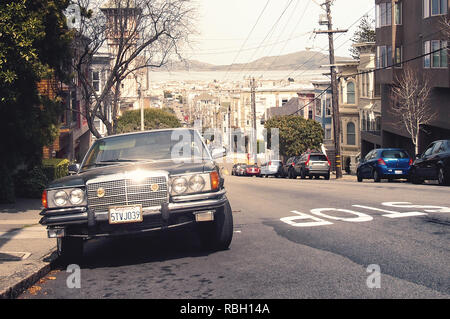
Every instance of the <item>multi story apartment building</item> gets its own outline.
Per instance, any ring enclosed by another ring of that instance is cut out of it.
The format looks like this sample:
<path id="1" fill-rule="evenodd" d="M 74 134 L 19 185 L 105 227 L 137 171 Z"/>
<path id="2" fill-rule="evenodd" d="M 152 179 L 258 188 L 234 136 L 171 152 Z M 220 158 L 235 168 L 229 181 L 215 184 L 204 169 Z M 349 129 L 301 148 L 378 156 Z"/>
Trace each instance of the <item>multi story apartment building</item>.
<path id="1" fill-rule="evenodd" d="M 376 0 L 376 34 L 377 56 L 377 68 L 384 68 L 376 73 L 377 84 L 381 85 L 381 113 L 382 117 L 381 132 L 381 142 L 383 147 L 402 147 L 414 154 L 414 146 L 406 130 L 392 111 L 393 99 L 392 90 L 404 72 L 405 67 L 409 67 L 416 71 L 418 76 L 423 76 L 427 78 L 431 87 L 430 96 L 430 103 L 432 110 L 436 115 L 432 121 L 421 127 L 418 143 L 419 153 L 432 141 L 444 138 L 450 138 L 450 75 L 448 65 L 448 52 L 447 48 L 448 40 L 448 27 L 444 28 L 443 19 L 449 19 L 449 0 Z"/>

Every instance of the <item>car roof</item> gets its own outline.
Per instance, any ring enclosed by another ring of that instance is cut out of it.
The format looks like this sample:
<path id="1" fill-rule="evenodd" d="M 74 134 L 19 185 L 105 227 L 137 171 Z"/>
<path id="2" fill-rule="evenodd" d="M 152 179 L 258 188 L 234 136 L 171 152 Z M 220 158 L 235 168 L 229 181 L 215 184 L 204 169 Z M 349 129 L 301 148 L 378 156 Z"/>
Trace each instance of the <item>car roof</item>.
<path id="1" fill-rule="evenodd" d="M 155 132 L 170 131 L 180 131 L 185 130 L 194 131 L 198 131 L 198 130 L 191 128 L 166 128 L 164 129 L 158 129 L 142 131 L 131 132 L 113 135 L 100 138 L 96 139 L 99 140 L 103 140 L 111 138 L 129 135 L 133 135 L 149 133 Z"/>

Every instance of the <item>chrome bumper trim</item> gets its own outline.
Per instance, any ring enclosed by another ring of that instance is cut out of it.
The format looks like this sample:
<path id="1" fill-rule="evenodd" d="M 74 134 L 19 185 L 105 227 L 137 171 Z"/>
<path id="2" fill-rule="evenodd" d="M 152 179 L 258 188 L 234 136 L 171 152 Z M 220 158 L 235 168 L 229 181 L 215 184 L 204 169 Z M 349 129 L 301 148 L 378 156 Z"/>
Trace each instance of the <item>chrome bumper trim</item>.
<path id="1" fill-rule="evenodd" d="M 201 194 L 203 198 L 214 197 L 218 198 L 199 200 L 194 201 L 192 198 L 199 198 L 189 196 L 191 201 L 172 203 L 167 204 L 169 213 L 178 213 L 193 212 L 197 210 L 202 210 L 202 211 L 221 207 L 226 203 L 227 199 L 223 194 L 227 193 L 223 190 L 214 194 L 210 193 L 206 194 Z M 70 213 L 64 210 L 64 214 L 54 214 L 54 210 L 49 214 L 43 211 L 44 216 L 40 221 L 41 225 L 54 226 L 76 224 L 88 224 L 88 213 L 87 211 L 80 213 L 81 212 Z M 159 207 L 143 208 L 143 216 L 155 215 L 163 213 Z M 94 212 L 94 218 L 96 222 L 107 221 L 109 220 L 109 212 Z"/>

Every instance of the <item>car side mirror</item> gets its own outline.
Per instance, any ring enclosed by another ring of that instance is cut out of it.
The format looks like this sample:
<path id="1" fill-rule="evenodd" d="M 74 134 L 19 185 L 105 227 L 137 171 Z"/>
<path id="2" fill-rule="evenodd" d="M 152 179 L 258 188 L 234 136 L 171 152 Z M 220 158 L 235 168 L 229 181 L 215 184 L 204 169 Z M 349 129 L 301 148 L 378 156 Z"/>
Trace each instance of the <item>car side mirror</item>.
<path id="1" fill-rule="evenodd" d="M 213 149 L 211 155 L 213 159 L 216 159 L 225 157 L 227 153 L 226 149 L 223 147 L 219 148 Z"/>
<path id="2" fill-rule="evenodd" d="M 80 168 L 80 164 L 74 163 L 76 164 L 69 164 L 68 167 L 68 171 L 69 175 L 72 175 L 77 174 Z"/>

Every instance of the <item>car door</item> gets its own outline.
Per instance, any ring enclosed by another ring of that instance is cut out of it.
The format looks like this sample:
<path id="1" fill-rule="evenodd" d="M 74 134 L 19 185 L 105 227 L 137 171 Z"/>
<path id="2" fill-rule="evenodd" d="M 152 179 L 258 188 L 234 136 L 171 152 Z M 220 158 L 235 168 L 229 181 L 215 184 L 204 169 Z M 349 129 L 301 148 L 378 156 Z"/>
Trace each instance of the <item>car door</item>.
<path id="1" fill-rule="evenodd" d="M 302 160 L 303 157 L 301 156 L 299 156 L 295 158 L 294 163 L 294 169 L 295 173 L 297 176 L 300 175 L 300 172 Z"/>
<path id="2" fill-rule="evenodd" d="M 438 164 L 441 160 L 441 153 L 443 153 L 443 145 L 444 147 L 443 141 L 438 141 L 433 148 L 431 156 L 429 156 L 427 168 L 427 172 L 428 176 L 426 176 L 430 179 L 437 179 L 438 177 Z"/>
<path id="3" fill-rule="evenodd" d="M 260 174 L 263 175 L 267 174 L 267 163 L 265 163 L 261 165 L 260 170 Z"/>
<path id="4" fill-rule="evenodd" d="M 283 167 L 283 175 L 286 176 L 288 175 L 288 172 L 291 165 L 292 167 L 293 157 L 290 157 L 286 162 L 284 166 Z"/>
<path id="5" fill-rule="evenodd" d="M 433 151 L 434 147 L 436 146 L 436 142 L 435 142 L 431 144 L 430 144 L 422 155 L 416 162 L 416 170 L 415 172 L 417 176 L 424 179 L 429 178 L 431 173 L 430 164 L 429 159 L 430 161 Z"/>
<path id="6" fill-rule="evenodd" d="M 360 174 L 362 178 L 371 178 L 371 170 L 369 164 L 370 159 L 371 159 L 374 154 L 375 150 L 371 150 L 366 156 L 363 161 L 360 165 Z"/>

